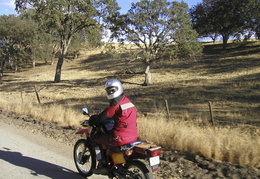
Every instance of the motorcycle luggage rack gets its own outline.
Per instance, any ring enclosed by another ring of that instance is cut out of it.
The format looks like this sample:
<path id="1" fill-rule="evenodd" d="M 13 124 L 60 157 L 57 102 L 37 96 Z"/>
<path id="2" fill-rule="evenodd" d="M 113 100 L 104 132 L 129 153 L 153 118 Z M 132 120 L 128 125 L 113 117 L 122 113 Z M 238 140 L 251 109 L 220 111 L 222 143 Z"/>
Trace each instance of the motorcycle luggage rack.
<path id="1" fill-rule="evenodd" d="M 161 147 L 154 144 L 151 144 L 147 143 L 145 144 L 141 144 L 134 146 L 134 150 L 137 152 L 141 153 L 146 154 L 146 151 L 150 151 L 150 152 L 160 149 Z"/>

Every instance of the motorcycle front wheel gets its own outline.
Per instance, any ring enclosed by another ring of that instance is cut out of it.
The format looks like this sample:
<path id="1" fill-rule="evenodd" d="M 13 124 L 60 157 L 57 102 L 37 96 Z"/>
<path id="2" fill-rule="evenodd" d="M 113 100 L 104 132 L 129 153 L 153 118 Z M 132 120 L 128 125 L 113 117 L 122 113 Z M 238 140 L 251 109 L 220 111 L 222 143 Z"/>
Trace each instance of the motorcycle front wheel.
<path id="1" fill-rule="evenodd" d="M 81 139 L 77 141 L 74 147 L 73 156 L 74 154 L 74 161 L 77 169 L 81 175 L 87 177 L 92 175 L 93 174 L 92 169 L 94 169 L 96 166 L 95 152 L 88 143 L 85 139 Z"/>
<path id="2" fill-rule="evenodd" d="M 145 161 L 139 160 L 134 160 L 127 163 L 126 162 L 125 168 L 127 169 L 126 176 L 125 178 L 130 179 L 153 179 L 153 175 L 151 169 Z"/>

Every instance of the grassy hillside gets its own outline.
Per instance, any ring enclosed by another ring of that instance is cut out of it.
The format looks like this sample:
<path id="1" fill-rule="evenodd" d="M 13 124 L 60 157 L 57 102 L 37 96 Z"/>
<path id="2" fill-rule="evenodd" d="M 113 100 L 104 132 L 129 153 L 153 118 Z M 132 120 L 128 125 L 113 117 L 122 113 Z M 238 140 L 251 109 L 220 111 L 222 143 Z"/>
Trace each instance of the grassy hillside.
<path id="1" fill-rule="evenodd" d="M 91 50 L 83 49 L 79 58 L 74 60 L 66 60 L 64 64 L 60 83 L 53 83 L 55 71 L 55 65 L 40 65 L 34 69 L 29 69 L 16 73 L 5 73 L 0 91 L 0 109 L 6 111 L 29 116 L 42 120 L 57 122 L 61 125 L 77 127 L 84 118 L 81 114 L 81 108 L 87 106 L 92 114 L 100 112 L 107 104 L 103 86 L 105 81 L 112 78 L 116 78 L 122 81 L 125 89 L 125 93 L 136 105 L 139 117 L 138 122 L 140 139 L 156 143 L 166 148 L 201 154 L 209 158 L 228 161 L 233 163 L 260 168 L 260 41 L 244 43 L 231 43 L 224 52 L 220 44 L 205 44 L 204 52 L 202 56 L 196 59 L 177 59 L 173 61 L 159 61 L 151 67 L 153 86 L 143 86 L 145 65 L 138 61 L 132 61 L 126 53 L 118 56 L 107 56 L 99 49 Z M 210 122 L 209 101 L 211 101 L 214 120 L 216 125 L 214 129 Z M 41 104 L 37 101 L 34 86 L 38 92 Z M 169 117 L 166 111 L 166 100 L 169 106 Z"/>

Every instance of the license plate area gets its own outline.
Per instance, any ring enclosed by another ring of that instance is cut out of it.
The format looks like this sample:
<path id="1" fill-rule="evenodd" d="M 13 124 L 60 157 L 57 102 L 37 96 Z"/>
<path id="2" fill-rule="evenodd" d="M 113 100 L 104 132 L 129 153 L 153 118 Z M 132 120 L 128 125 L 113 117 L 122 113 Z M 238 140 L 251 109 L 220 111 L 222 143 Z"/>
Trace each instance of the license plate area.
<path id="1" fill-rule="evenodd" d="M 150 167 L 151 166 L 158 165 L 160 163 L 160 159 L 159 156 L 157 156 L 149 158 Z"/>

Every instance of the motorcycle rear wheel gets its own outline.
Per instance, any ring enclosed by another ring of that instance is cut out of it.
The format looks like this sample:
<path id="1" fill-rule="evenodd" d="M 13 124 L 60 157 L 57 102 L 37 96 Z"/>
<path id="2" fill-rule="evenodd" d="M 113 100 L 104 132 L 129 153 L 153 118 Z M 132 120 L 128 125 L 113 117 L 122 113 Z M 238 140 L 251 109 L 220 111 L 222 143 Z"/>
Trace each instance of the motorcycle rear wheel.
<path id="1" fill-rule="evenodd" d="M 134 160 L 127 163 L 126 163 L 125 167 L 127 170 L 126 177 L 124 178 L 131 179 L 153 179 L 153 175 L 151 169 L 145 161 L 141 160 Z"/>
<path id="2" fill-rule="evenodd" d="M 88 143 L 85 139 L 79 139 L 74 146 L 73 154 L 74 158 L 74 161 L 77 169 L 81 175 L 87 177 L 92 175 L 93 174 L 92 169 L 94 169 L 96 166 L 95 152 Z"/>

